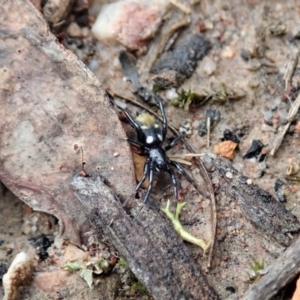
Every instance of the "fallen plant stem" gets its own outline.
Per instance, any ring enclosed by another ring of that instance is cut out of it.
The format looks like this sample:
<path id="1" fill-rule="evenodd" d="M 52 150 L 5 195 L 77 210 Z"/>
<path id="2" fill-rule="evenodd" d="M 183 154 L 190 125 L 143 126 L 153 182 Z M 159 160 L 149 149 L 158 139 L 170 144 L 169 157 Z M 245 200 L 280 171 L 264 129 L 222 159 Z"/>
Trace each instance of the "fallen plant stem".
<path id="1" fill-rule="evenodd" d="M 173 161 L 180 163 L 185 165 L 192 166 L 192 163 L 186 160 L 179 158 L 175 156 L 169 155 L 166 156 Z"/>
<path id="2" fill-rule="evenodd" d="M 175 230 L 183 240 L 187 241 L 200 247 L 203 249 L 204 253 L 209 249 L 210 245 L 205 243 L 204 239 L 197 238 L 189 233 L 182 225 L 180 222 L 179 217 L 181 211 L 186 204 L 186 202 L 178 203 L 177 202 L 176 211 L 174 215 L 170 210 L 170 201 L 168 200 L 165 208 L 161 208 L 161 209 L 171 221 L 173 225 Z"/>
<path id="3" fill-rule="evenodd" d="M 169 0 L 170 4 L 171 3 L 182 11 L 187 14 L 191 14 L 192 11 L 190 6 L 184 3 L 179 0 Z"/>
<path id="4" fill-rule="evenodd" d="M 270 151 L 270 155 L 273 157 L 281 145 L 286 133 L 288 130 L 298 111 L 300 107 L 300 94 L 298 94 L 297 98 L 296 98 L 291 107 L 289 111 L 287 119 L 288 119 L 288 122 L 283 128 L 280 132 L 275 140 L 272 150 Z"/>
<path id="5" fill-rule="evenodd" d="M 299 52 L 297 51 L 293 56 L 288 65 L 284 74 L 283 78 L 285 81 L 285 89 L 286 91 L 290 83 L 292 78 L 295 71 L 295 69 L 298 63 Z"/>
<path id="6" fill-rule="evenodd" d="M 208 149 L 210 145 L 210 141 L 211 125 L 211 119 L 209 116 L 207 119 L 207 125 L 206 123 L 207 127 L 207 147 Z"/>

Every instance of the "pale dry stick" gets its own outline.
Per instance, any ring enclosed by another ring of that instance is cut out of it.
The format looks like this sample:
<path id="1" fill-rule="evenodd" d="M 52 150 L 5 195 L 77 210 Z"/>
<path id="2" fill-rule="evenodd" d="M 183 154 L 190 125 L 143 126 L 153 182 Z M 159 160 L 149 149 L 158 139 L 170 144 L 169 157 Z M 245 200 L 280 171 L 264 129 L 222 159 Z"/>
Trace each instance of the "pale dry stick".
<path id="1" fill-rule="evenodd" d="M 189 165 L 189 166 L 193 164 L 190 161 L 186 160 L 188 158 L 201 157 L 206 155 L 208 153 L 202 153 L 198 154 L 194 153 L 186 153 L 184 154 L 176 154 L 168 155 L 168 159 L 169 158 L 172 160 L 180 162 L 180 160 L 182 164 Z"/>
<path id="2" fill-rule="evenodd" d="M 283 78 L 285 81 L 285 90 L 287 90 L 289 83 L 290 83 L 295 70 L 298 63 L 299 51 L 297 51 L 293 56 L 289 63 L 283 76 Z"/>
<path id="3" fill-rule="evenodd" d="M 287 124 L 286 124 L 278 135 L 274 143 L 274 145 L 270 153 L 271 157 L 272 155 L 273 157 L 279 148 L 288 129 L 295 117 L 300 107 L 300 95 L 299 93 L 296 99 L 292 105 L 289 111 L 288 118 L 287 116 L 288 122 Z"/>
<path id="4" fill-rule="evenodd" d="M 211 119 L 209 116 L 207 119 L 207 125 L 206 123 L 207 131 L 207 147 L 208 149 L 210 145 L 210 141 L 211 127 Z"/>
<path id="5" fill-rule="evenodd" d="M 188 153 L 184 154 L 180 154 L 168 155 L 168 158 L 172 160 L 180 163 L 186 165 L 191 166 L 192 164 L 191 162 L 186 160 L 185 158 L 191 158 L 204 156 L 205 154 Z"/>
<path id="6" fill-rule="evenodd" d="M 210 200 L 211 200 L 211 225 L 212 237 L 211 246 L 209 251 L 207 267 L 209 269 L 211 266 L 212 257 L 213 253 L 216 236 L 217 220 L 217 216 L 216 203 L 212 183 L 207 171 L 201 159 L 199 159 L 197 153 L 194 157 L 199 169 L 202 177 L 203 177 L 207 187 Z M 113 95 L 125 100 L 141 108 L 142 108 L 148 112 L 153 115 L 162 122 L 163 122 L 162 118 L 146 106 L 135 100 L 129 97 L 125 97 L 122 95 L 114 91 L 110 91 Z M 190 152 L 196 153 L 190 144 L 182 137 L 182 141 Z M 174 135 L 178 136 L 179 134 L 178 130 L 172 126 L 168 124 L 168 127 Z M 200 191 L 200 188 L 197 189 Z"/>
<path id="7" fill-rule="evenodd" d="M 192 157 L 190 158 L 197 157 L 201 157 L 207 155 L 207 153 L 187 153 L 183 154 L 175 154 L 172 156 L 180 158 L 185 157 Z"/>
<path id="8" fill-rule="evenodd" d="M 191 14 L 191 10 L 192 12 L 190 5 L 184 4 L 182 1 L 178 0 L 169 0 L 169 2 L 173 4 L 175 6 L 181 10 L 185 13 L 187 14 Z"/>
<path id="9" fill-rule="evenodd" d="M 186 160 L 178 158 L 179 157 L 174 157 L 171 155 L 167 155 L 167 157 L 171 160 L 179 163 L 182 164 L 189 166 L 192 166 L 192 163 Z"/>

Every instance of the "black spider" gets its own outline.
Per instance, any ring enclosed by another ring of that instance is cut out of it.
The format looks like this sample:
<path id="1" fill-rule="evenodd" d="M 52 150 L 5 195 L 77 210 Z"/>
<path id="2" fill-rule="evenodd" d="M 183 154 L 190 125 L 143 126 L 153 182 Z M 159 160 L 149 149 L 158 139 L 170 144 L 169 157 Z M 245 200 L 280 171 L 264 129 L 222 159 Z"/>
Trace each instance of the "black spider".
<path id="1" fill-rule="evenodd" d="M 188 175 L 182 166 L 177 162 L 170 160 L 166 155 L 166 151 L 174 147 L 177 142 L 183 137 L 181 136 L 176 137 L 164 149 L 162 145 L 165 140 L 167 131 L 167 120 L 162 102 L 159 101 L 159 106 L 163 120 L 162 129 L 156 122 L 155 118 L 148 113 L 142 113 L 134 120 L 128 112 L 124 111 L 127 118 L 130 123 L 135 129 L 137 133 L 137 141 L 128 138 L 129 142 L 140 149 L 143 156 L 148 156 L 145 162 L 143 176 L 134 190 L 137 191 L 149 176 L 149 185 L 144 199 L 144 203 L 148 200 L 153 186 L 154 176 L 155 171 L 159 172 L 161 171 L 168 172 L 171 178 L 174 191 L 174 197 L 178 200 L 178 185 L 176 177 L 171 167 L 172 166 L 176 168 L 191 184 L 195 181 Z"/>

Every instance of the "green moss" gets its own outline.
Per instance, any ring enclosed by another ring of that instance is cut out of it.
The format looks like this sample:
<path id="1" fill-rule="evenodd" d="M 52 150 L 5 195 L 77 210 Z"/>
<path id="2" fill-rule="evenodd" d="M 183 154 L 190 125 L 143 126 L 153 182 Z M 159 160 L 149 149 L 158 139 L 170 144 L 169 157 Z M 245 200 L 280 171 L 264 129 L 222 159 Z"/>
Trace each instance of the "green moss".
<path id="1" fill-rule="evenodd" d="M 127 267 L 127 263 L 125 259 L 124 258 L 120 258 L 116 265 L 116 267 L 121 268 L 126 268 Z"/>
<path id="2" fill-rule="evenodd" d="M 148 293 L 147 289 L 139 282 L 135 282 L 137 283 L 133 283 L 131 286 L 131 290 L 132 290 L 138 293 L 140 296 L 147 295 Z"/>
<path id="3" fill-rule="evenodd" d="M 249 267 L 248 274 L 251 282 L 256 281 L 262 276 L 262 271 L 265 267 L 265 262 L 263 259 L 261 262 L 257 259 L 254 257 L 253 256 L 251 262 L 249 262 Z"/>

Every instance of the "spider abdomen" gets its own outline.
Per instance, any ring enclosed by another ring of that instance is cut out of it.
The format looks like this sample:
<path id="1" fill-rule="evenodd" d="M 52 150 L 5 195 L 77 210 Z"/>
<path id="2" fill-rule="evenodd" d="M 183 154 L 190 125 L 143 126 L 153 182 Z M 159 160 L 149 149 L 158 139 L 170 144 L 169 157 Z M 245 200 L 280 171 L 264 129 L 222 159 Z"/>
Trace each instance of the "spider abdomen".
<path id="1" fill-rule="evenodd" d="M 144 113 L 139 115 L 136 119 L 136 121 L 139 125 L 141 129 L 141 133 L 139 137 L 140 141 L 141 142 L 149 147 L 161 146 L 161 145 L 163 141 L 163 136 L 162 131 L 160 127 L 156 122 L 154 117 L 147 113 Z"/>

